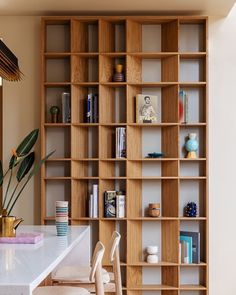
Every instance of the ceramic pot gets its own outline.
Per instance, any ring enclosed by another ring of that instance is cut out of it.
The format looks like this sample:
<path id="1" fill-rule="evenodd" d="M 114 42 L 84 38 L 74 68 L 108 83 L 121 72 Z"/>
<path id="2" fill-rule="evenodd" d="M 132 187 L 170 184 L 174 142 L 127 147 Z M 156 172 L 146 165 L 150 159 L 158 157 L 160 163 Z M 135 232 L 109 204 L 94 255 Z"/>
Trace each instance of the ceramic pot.
<path id="1" fill-rule="evenodd" d="M 148 215 L 151 217 L 159 217 L 160 215 L 160 203 L 150 203 L 149 206 L 148 211 Z"/>

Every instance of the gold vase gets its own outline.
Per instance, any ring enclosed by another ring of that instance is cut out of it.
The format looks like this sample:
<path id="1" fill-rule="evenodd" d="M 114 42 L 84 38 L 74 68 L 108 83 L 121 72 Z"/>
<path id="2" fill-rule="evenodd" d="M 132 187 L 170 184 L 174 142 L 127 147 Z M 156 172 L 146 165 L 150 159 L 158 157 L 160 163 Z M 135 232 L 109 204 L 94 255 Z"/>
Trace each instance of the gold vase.
<path id="1" fill-rule="evenodd" d="M 3 216 L 6 214 L 2 214 L 1 216 L 0 214 L 0 237 L 15 237 L 16 235 L 16 230 L 19 225 L 23 220 L 22 218 L 18 219 L 14 216 Z"/>

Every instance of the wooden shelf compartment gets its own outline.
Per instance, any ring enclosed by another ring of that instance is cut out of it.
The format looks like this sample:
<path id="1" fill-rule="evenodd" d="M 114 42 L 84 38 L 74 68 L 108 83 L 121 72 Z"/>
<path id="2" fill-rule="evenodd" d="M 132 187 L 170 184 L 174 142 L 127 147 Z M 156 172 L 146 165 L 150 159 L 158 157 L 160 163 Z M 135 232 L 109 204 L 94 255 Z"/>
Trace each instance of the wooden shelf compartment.
<path id="1" fill-rule="evenodd" d="M 180 271 L 180 284 L 181 288 L 187 287 L 192 285 L 199 286 L 206 288 L 207 275 L 206 271 L 206 267 L 195 266 L 193 267 L 190 266 L 188 267 L 181 266 Z"/>
<path id="2" fill-rule="evenodd" d="M 186 178 L 202 177 L 206 177 L 206 162 L 202 161 L 181 161 L 180 164 L 180 170 L 179 172 L 181 180 L 183 178 L 187 179 Z"/>
<path id="3" fill-rule="evenodd" d="M 71 59 L 72 75 L 72 83 L 87 83 L 85 82 L 91 83 L 95 83 L 99 81 L 98 71 L 99 65 L 99 60 L 98 56 L 90 56 L 72 55 Z"/>
<path id="4" fill-rule="evenodd" d="M 179 119 L 178 108 L 178 94 L 179 90 L 177 85 L 174 85 L 166 87 L 162 87 L 155 86 L 147 88 L 137 85 L 138 86 L 129 85 L 127 89 L 127 119 L 129 124 L 136 123 L 137 125 L 136 114 L 137 107 L 136 102 L 136 98 L 138 94 L 147 95 L 153 95 L 157 96 L 157 111 L 156 109 L 157 115 L 157 124 L 178 124 Z M 143 124 L 151 127 L 155 124 Z M 139 125 L 142 126 L 142 124 Z"/>
<path id="5" fill-rule="evenodd" d="M 74 19 L 73 18 L 71 27 L 72 35 L 72 52 L 75 53 L 97 53 L 99 49 L 98 46 L 99 41 L 98 40 L 98 31 L 99 29 L 98 20 L 84 20 Z"/>
<path id="6" fill-rule="evenodd" d="M 71 149 L 72 154 L 72 158 L 78 159 L 78 160 L 86 158 L 98 158 L 99 153 L 98 142 L 99 137 L 98 132 L 98 127 L 96 126 L 91 127 L 89 126 L 72 126 L 72 141 L 73 143 Z"/>
<path id="7" fill-rule="evenodd" d="M 206 58 L 200 57 L 202 58 L 180 58 L 179 73 L 179 80 L 181 83 L 190 82 L 206 82 Z"/>
<path id="8" fill-rule="evenodd" d="M 178 220 L 162 220 L 161 223 L 151 222 L 128 220 L 127 223 L 127 259 L 128 264 L 134 264 L 146 261 L 146 247 L 151 244 L 158 246 L 158 254 L 159 260 L 172 263 L 178 263 L 178 249 L 177 244 L 179 244 L 179 224 Z M 135 239 L 135 244 L 132 244 L 132 239 Z"/>
<path id="9" fill-rule="evenodd" d="M 84 178 L 93 179 L 98 178 L 99 174 L 99 162 L 97 161 L 91 160 L 93 161 L 85 161 L 81 160 L 83 161 L 72 161 L 71 172 L 72 170 L 72 177 L 81 179 Z"/>
<path id="10" fill-rule="evenodd" d="M 99 79 L 100 83 L 109 83 L 113 82 L 114 86 L 116 83 L 118 83 L 113 81 L 113 76 L 115 72 L 115 66 L 118 64 L 122 64 L 123 66 L 123 72 L 125 76 L 123 82 L 126 82 L 126 66 L 127 68 L 126 60 L 126 56 L 120 55 L 116 56 L 100 55 L 99 64 L 100 62 L 99 71 Z"/>
<path id="11" fill-rule="evenodd" d="M 129 53 L 134 52 L 178 52 L 178 23 L 177 19 L 173 19 L 168 21 L 156 20 L 151 21 L 149 20 L 127 20 L 127 50 Z"/>
<path id="12" fill-rule="evenodd" d="M 156 127 L 150 128 L 146 126 L 140 128 L 133 125 L 127 127 L 127 155 L 129 159 L 145 158 L 150 153 L 156 152 L 160 153 L 160 152 L 164 153 L 165 158 L 174 158 L 178 157 L 178 145 L 171 144 L 174 142 L 178 142 L 178 126 L 170 126 Z"/>
<path id="13" fill-rule="evenodd" d="M 126 21 L 124 20 L 100 20 L 99 25 L 99 35 L 100 45 L 99 51 L 102 53 L 113 53 L 111 52 L 121 53 L 126 52 Z"/>
<path id="14" fill-rule="evenodd" d="M 60 111 L 58 117 L 58 123 L 62 123 L 62 95 L 64 92 L 69 93 L 71 93 L 71 89 L 70 86 L 54 87 L 50 87 L 46 86 L 45 89 L 44 96 L 45 94 L 45 105 L 44 122 L 48 123 L 52 123 L 52 117 L 50 112 L 50 108 L 53 106 L 57 106 L 58 107 Z"/>
<path id="15" fill-rule="evenodd" d="M 70 125 L 68 126 L 61 126 L 56 124 L 52 126 L 51 126 L 45 130 L 45 153 L 47 154 L 54 150 L 55 150 L 55 152 L 51 158 L 51 159 L 64 158 L 70 158 L 71 156 L 71 133 L 70 135 L 71 130 Z"/>
<path id="16" fill-rule="evenodd" d="M 182 219 L 184 215 L 184 208 L 187 204 L 189 202 L 194 202 L 197 204 L 198 216 L 200 219 L 203 218 L 205 219 L 207 215 L 207 207 L 206 200 L 207 196 L 206 179 L 181 179 L 179 183 L 179 215 Z M 192 220 L 192 218 L 185 218 L 184 220 L 188 221 Z"/>
<path id="17" fill-rule="evenodd" d="M 95 85 L 82 85 L 84 86 L 78 85 L 72 85 L 72 106 L 71 110 L 72 120 L 73 124 L 83 124 L 81 123 L 90 124 L 94 124 L 92 123 L 87 123 L 87 114 L 86 107 L 88 95 L 90 94 L 99 96 L 99 87 Z M 99 97 L 98 99 L 98 106 L 97 106 L 99 109 Z"/>
<path id="18" fill-rule="evenodd" d="M 114 179 L 121 178 L 125 178 L 126 176 L 126 162 L 124 161 L 100 161 L 100 176 L 102 179 L 107 178 L 116 178 Z"/>
<path id="19" fill-rule="evenodd" d="M 45 68 L 44 81 L 48 83 L 69 83 L 71 80 L 70 66 L 71 62 L 70 56 L 66 57 L 62 56 L 58 56 L 57 58 L 47 58 L 45 61 Z"/>
<path id="20" fill-rule="evenodd" d="M 49 53 L 54 53 L 56 52 L 61 53 L 65 53 L 70 52 L 70 32 L 71 28 L 70 24 L 70 20 L 58 20 L 53 22 L 45 21 L 43 23 L 45 28 L 44 47 L 44 52 Z"/>
<path id="21" fill-rule="evenodd" d="M 113 87 L 101 85 L 99 89 L 100 96 L 99 101 L 100 124 L 121 124 L 126 123 L 127 118 L 126 109 L 126 87 L 122 86 L 118 87 Z M 103 111 L 106 109 L 106 112 Z"/>
<path id="22" fill-rule="evenodd" d="M 164 57 L 160 59 L 156 58 L 144 58 L 137 56 L 127 55 L 127 83 L 147 83 L 170 82 L 178 82 L 178 56 L 176 55 L 172 56 Z"/>

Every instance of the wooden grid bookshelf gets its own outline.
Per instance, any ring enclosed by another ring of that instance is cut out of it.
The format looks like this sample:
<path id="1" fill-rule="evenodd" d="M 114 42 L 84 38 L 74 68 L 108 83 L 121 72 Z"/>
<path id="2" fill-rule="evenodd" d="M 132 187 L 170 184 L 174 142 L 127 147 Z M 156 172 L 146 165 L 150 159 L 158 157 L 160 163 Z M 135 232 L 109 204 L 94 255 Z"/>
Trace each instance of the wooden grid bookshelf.
<path id="1" fill-rule="evenodd" d="M 155 292 L 156 295 L 208 295 L 208 106 L 207 102 L 208 88 L 207 67 L 208 69 L 207 17 L 197 16 L 73 16 L 67 17 L 42 17 L 42 48 L 41 53 L 42 75 L 41 127 L 42 157 L 51 149 L 56 149 L 54 156 L 48 160 L 41 173 L 41 224 L 52 224 L 54 220 L 54 201 L 60 199 L 68 200 L 70 205 L 70 223 L 74 225 L 91 224 L 93 246 L 98 238 L 108 247 L 113 229 L 121 231 L 121 264 L 123 280 L 123 293 L 129 295 L 147 295 Z M 179 263 L 179 230 L 193 230 L 201 232 L 201 264 L 188 264 Z M 160 98 L 159 121 L 155 124 L 138 124 L 135 119 L 135 96 L 142 93 L 155 94 Z M 124 189 L 126 193 L 126 218 L 104 218 L 104 190 Z M 71 123 L 51 123 L 49 113 L 50 105 L 60 105 L 60 96 L 63 91 L 71 92 Z M 99 93 L 99 123 L 85 123 L 84 101 L 89 92 Z M 127 149 L 127 158 L 120 159 L 114 158 L 114 133 L 116 127 L 126 127 Z M 86 210 L 88 193 L 94 183 L 99 184 L 99 218 L 89 218 Z M 178 111 L 178 95 L 180 90 L 188 91 L 190 108 L 189 124 L 179 124 Z M 196 132 L 199 140 L 198 159 L 186 159 L 183 147 L 186 137 L 189 132 Z M 159 264 L 148 264 L 145 260 L 144 252 L 146 245 L 156 243 L 159 247 Z M 183 206 L 188 201 L 196 201 L 199 206 L 199 216 L 195 218 L 183 218 Z M 161 217 L 155 219 L 147 216 L 144 210 L 151 201 L 161 202 Z M 113 67 L 118 63 L 123 63 L 125 71 L 125 82 L 112 82 Z M 152 159 L 144 157 L 152 150 L 165 152 L 165 158 Z M 104 266 L 111 270 L 108 252 L 104 258 Z"/>

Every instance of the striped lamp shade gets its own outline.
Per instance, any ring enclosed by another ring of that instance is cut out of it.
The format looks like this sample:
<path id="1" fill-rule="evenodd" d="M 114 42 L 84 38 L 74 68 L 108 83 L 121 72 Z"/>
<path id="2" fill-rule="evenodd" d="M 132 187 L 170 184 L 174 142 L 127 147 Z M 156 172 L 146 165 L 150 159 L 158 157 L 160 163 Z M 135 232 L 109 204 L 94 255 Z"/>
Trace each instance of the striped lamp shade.
<path id="1" fill-rule="evenodd" d="M 12 53 L 10 49 L 6 46 L 2 40 L 0 40 L 0 77 L 1 77 L 6 80 L 11 81 L 20 81 L 21 79 L 22 72 L 19 70 L 18 61 L 17 57 Z"/>

